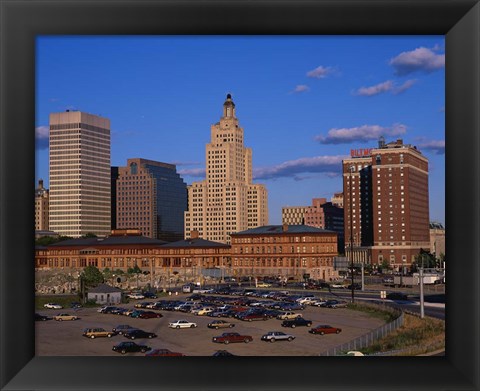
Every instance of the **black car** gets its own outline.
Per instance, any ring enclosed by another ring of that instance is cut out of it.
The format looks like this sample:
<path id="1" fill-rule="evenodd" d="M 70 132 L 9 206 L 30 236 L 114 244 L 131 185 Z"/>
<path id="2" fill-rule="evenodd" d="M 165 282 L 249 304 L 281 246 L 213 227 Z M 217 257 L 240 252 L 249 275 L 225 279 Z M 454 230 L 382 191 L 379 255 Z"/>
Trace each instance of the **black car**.
<path id="1" fill-rule="evenodd" d="M 143 294 L 145 298 L 152 299 L 158 298 L 157 297 L 154 293 L 150 292 L 144 292 Z"/>
<path id="2" fill-rule="evenodd" d="M 235 355 L 225 350 L 218 350 L 211 356 L 218 357 L 231 356 L 235 356 Z"/>
<path id="3" fill-rule="evenodd" d="M 149 347 L 145 345 L 139 345 L 134 342 L 122 342 L 117 345 L 113 346 L 112 350 L 122 354 L 134 352 L 140 352 L 144 353 L 152 349 Z"/>
<path id="4" fill-rule="evenodd" d="M 149 338 L 149 339 L 157 337 L 156 333 L 151 332 L 147 332 L 143 330 L 137 329 L 131 329 L 133 330 L 129 330 L 123 334 L 125 337 L 133 340 L 137 338 Z"/>
<path id="5" fill-rule="evenodd" d="M 297 317 L 299 318 L 284 320 L 281 325 L 283 327 L 289 327 L 294 328 L 298 326 L 305 326 L 310 327 L 312 324 L 312 322 L 313 321 L 304 319 L 305 318 Z"/>
<path id="6" fill-rule="evenodd" d="M 35 321 L 44 321 L 51 320 L 52 318 L 47 316 L 36 313 L 35 314 Z"/>
<path id="7" fill-rule="evenodd" d="M 393 300 L 401 300 L 405 301 L 409 299 L 408 298 L 406 294 L 399 292 L 392 292 L 386 295 L 387 300 L 388 299 Z"/>

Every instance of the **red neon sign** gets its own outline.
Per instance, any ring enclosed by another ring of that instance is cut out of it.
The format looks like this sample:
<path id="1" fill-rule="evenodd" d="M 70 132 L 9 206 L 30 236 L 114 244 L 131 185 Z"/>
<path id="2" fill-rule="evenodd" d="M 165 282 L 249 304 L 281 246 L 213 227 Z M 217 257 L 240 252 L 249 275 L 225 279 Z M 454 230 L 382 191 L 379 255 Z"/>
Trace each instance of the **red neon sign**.
<path id="1" fill-rule="evenodd" d="M 370 148 L 366 149 L 351 149 L 351 156 L 352 158 L 367 157 L 371 156 L 371 153 L 373 148 Z"/>

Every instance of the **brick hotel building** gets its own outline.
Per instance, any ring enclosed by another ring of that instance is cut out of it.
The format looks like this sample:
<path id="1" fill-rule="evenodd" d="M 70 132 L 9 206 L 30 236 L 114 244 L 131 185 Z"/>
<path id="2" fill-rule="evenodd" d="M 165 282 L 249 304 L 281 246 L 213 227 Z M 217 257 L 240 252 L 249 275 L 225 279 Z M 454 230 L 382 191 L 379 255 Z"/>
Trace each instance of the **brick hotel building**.
<path id="1" fill-rule="evenodd" d="M 345 244 L 347 257 L 351 257 L 353 241 L 353 258 L 356 263 L 364 262 L 381 265 L 385 260 L 396 269 L 410 265 L 422 249 L 428 250 L 430 246 L 429 218 L 428 161 L 415 146 L 403 144 L 402 139 L 386 144 L 382 136 L 377 148 L 351 150 L 351 158 L 343 160 L 343 177 Z"/>

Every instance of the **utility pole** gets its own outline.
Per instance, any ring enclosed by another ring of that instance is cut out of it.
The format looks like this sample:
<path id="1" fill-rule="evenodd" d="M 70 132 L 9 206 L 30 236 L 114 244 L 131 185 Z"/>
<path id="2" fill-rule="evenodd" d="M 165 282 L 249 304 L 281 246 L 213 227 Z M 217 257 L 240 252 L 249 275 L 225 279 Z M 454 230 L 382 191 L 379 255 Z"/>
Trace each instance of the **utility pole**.
<path id="1" fill-rule="evenodd" d="M 419 271 L 420 285 L 420 316 L 423 320 L 424 316 L 424 300 L 423 281 L 423 263 L 422 261 L 422 266 Z M 422 260 L 423 262 L 423 257 Z"/>

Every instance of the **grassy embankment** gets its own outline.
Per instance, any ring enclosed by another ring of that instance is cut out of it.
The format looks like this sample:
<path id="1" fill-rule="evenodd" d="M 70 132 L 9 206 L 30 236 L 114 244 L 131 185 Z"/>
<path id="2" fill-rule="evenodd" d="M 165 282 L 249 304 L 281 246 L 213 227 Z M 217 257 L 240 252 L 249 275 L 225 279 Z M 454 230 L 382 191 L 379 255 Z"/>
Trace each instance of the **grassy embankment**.
<path id="1" fill-rule="evenodd" d="M 361 352 L 368 355 L 379 352 L 394 351 L 401 351 L 394 355 L 404 355 L 409 356 L 421 354 L 445 348 L 445 322 L 439 319 L 428 317 L 422 319 L 416 316 L 408 314 L 404 314 L 404 325 L 367 348 L 360 349 Z M 372 316 L 385 320 L 387 324 L 398 317 L 394 311 L 366 305 L 353 304 L 348 307 L 352 309 L 368 313 Z"/>

